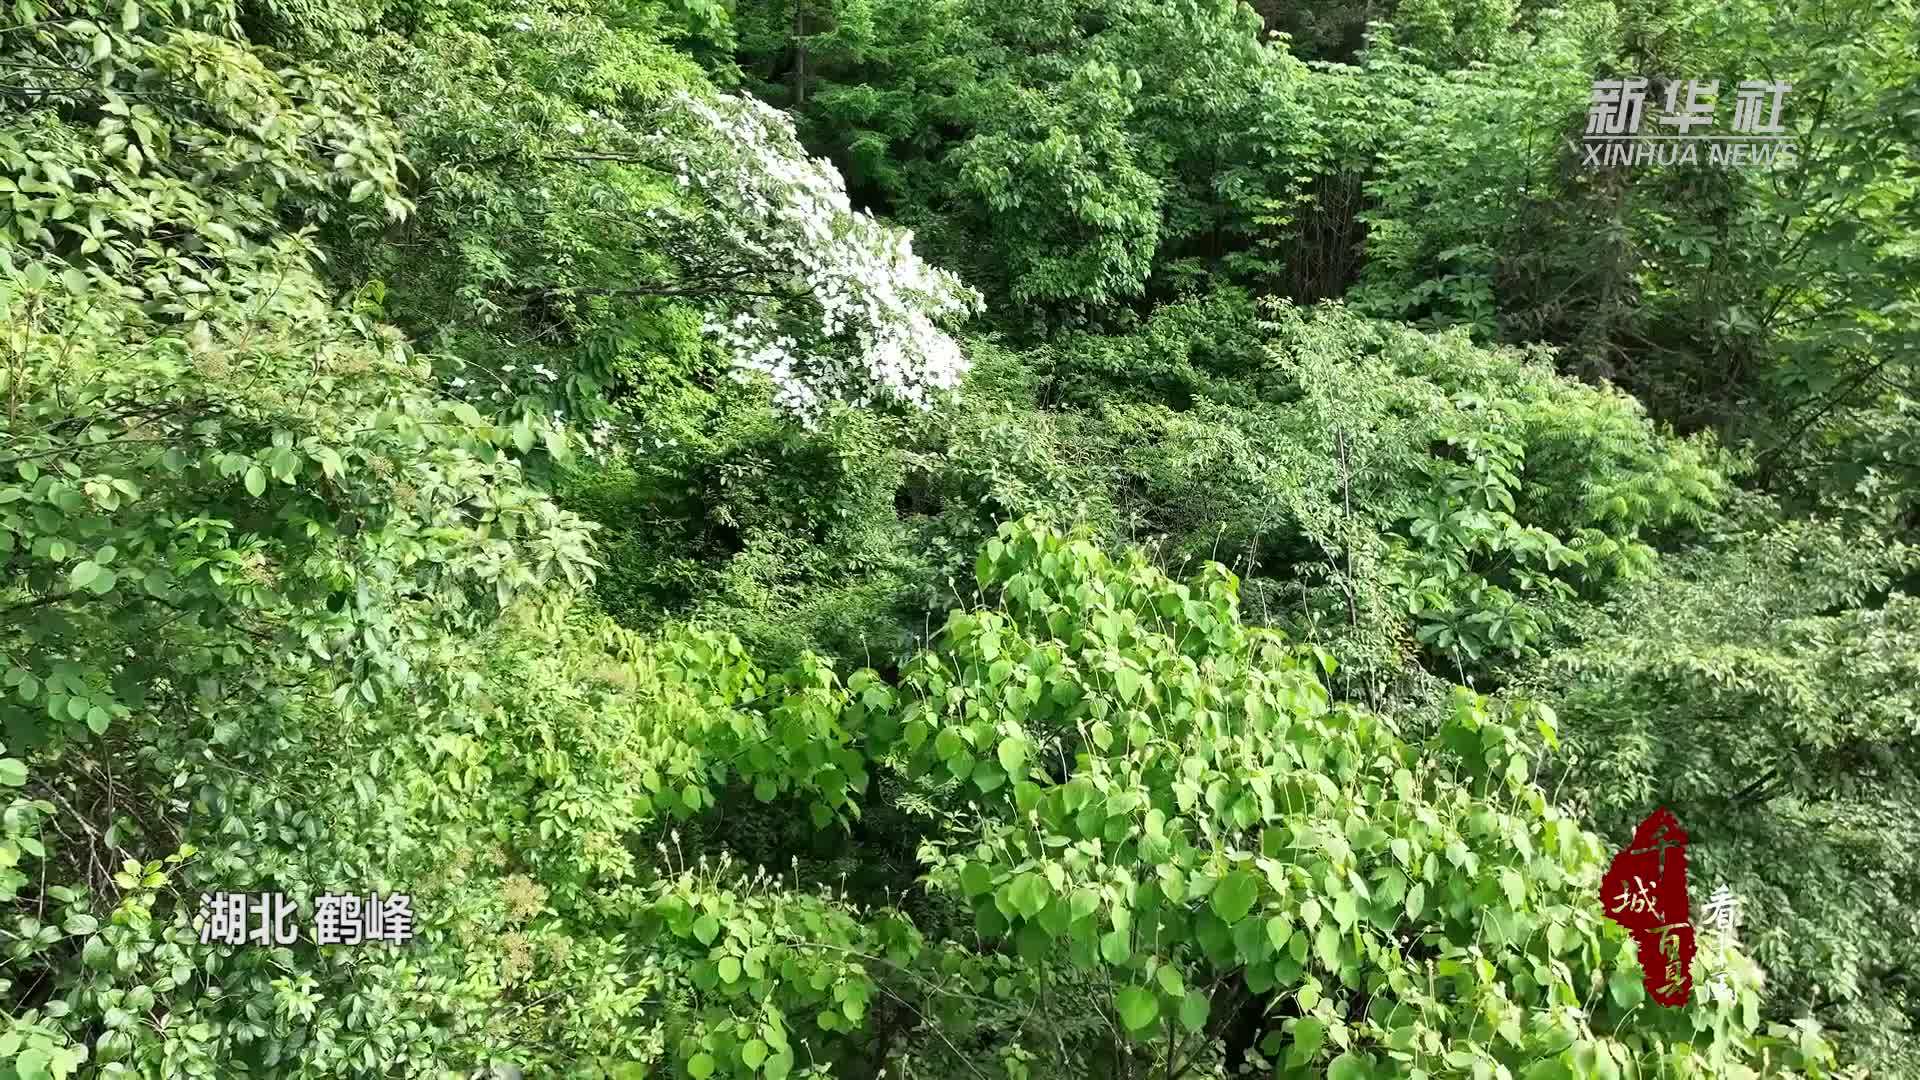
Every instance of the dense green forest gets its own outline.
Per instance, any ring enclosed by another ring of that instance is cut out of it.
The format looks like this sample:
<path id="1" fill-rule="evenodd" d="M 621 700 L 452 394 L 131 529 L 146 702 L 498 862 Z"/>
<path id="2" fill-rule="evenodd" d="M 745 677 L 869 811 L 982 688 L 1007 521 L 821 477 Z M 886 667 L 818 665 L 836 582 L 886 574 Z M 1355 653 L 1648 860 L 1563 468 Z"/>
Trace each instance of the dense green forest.
<path id="1" fill-rule="evenodd" d="M 1101 1080 L 1920 1076 L 1920 14 L 1912 0 L 1330 0 L 0 0 L 0 1080 L 405 1077 Z M 1783 82 L 1793 152 L 1757 165 L 1582 161 L 1596 79 L 1685 79 Z M 1632 941 L 1599 904 L 1608 861 L 1658 806 L 1689 830 L 1694 911 L 1722 884 L 1742 899 L 1737 945 L 1704 936 L 1685 1007 L 1648 1000 Z M 313 917 L 336 894 L 410 897 L 411 939 L 320 944 Z M 229 893 L 280 894 L 299 933 L 206 939 Z"/>

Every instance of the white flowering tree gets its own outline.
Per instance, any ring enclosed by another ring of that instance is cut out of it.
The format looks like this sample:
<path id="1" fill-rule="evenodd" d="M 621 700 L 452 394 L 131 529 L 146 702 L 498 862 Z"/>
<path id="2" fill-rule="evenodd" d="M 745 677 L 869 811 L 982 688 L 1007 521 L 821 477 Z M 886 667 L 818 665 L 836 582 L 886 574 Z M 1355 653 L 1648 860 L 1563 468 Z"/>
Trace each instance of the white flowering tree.
<path id="1" fill-rule="evenodd" d="M 785 115 L 754 99 L 722 95 L 710 102 L 684 94 L 678 99 L 692 120 L 708 126 L 707 139 L 691 138 L 676 144 L 690 150 L 676 162 L 678 183 L 694 188 L 725 222 L 726 254 L 746 266 L 755 266 L 775 287 L 742 303 L 717 303 L 703 329 L 725 343 L 742 373 L 761 372 L 773 379 L 779 404 L 810 421 L 832 400 L 864 405 L 882 397 L 928 408 L 935 393 L 958 386 L 966 357 L 939 324 L 975 311 L 981 300 L 952 274 L 931 266 L 912 253 L 911 235 L 851 206 L 840 175 L 830 163 L 804 154 Z M 651 138 L 670 141 L 672 134 L 661 131 Z"/>
<path id="2" fill-rule="evenodd" d="M 779 407 L 811 425 L 836 403 L 930 405 L 938 392 L 958 385 L 966 359 L 946 328 L 980 308 L 979 294 L 913 254 L 910 234 L 855 208 L 834 165 L 807 155 L 785 115 L 753 99 L 720 93 L 700 74 L 633 34 L 586 16 L 547 12 L 519 15 L 443 48 L 394 42 L 374 61 L 399 115 L 410 155 L 424 176 L 417 227 L 433 241 L 373 254 L 368 276 L 382 277 L 420 309 L 422 288 L 452 301 L 440 324 L 478 389 L 502 404 L 526 397 L 544 398 L 583 418 L 623 372 L 599 343 L 609 336 L 669 353 L 685 346 L 660 344 L 669 324 L 722 349 L 740 377 L 767 376 Z M 491 74 L 502 65 L 552 76 L 500 88 Z M 475 326 L 486 327 L 493 340 L 476 340 Z"/>

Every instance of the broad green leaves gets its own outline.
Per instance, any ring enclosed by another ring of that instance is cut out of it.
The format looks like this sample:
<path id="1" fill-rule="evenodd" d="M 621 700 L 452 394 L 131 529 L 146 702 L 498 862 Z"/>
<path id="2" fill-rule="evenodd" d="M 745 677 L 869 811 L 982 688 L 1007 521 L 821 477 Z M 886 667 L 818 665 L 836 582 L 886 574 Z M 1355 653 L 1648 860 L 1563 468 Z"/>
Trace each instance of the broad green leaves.
<path id="1" fill-rule="evenodd" d="M 1002 768 L 1009 777 L 1016 777 L 1024 771 L 1029 745 L 1024 737 L 1016 736 L 1001 740 L 995 752 Z"/>
<path id="2" fill-rule="evenodd" d="M 1008 900 L 1013 909 L 1026 918 L 1035 918 L 1053 898 L 1051 889 L 1045 877 L 1037 873 L 1029 872 L 1021 874 L 1006 886 Z"/>
<path id="3" fill-rule="evenodd" d="M 1158 997 L 1150 990 L 1136 986 L 1120 988 L 1115 997 L 1115 1007 L 1122 1021 L 1130 1031 L 1142 1031 L 1158 1019 L 1160 1010 Z"/>
<path id="4" fill-rule="evenodd" d="M 1211 909 L 1224 922 L 1230 926 L 1245 917 L 1252 908 L 1259 894 L 1259 881 L 1250 870 L 1235 870 L 1221 879 L 1215 887 L 1210 902 Z"/>
<path id="5" fill-rule="evenodd" d="M 1288 1059 L 1291 1064 L 1299 1065 L 1313 1060 L 1325 1040 L 1326 1024 L 1317 1018 L 1303 1017 L 1294 1024 L 1291 1033 L 1291 1043 L 1288 1054 Z"/>
<path id="6" fill-rule="evenodd" d="M 1349 1050 L 1341 1053 L 1329 1064 L 1327 1074 L 1328 1080 L 1366 1080 L 1370 1073 L 1369 1057 Z"/>
<path id="7" fill-rule="evenodd" d="M 1165 1020 L 1192 1031 L 1211 1017 L 1204 987 L 1233 972 L 1257 992 L 1297 1001 L 1291 1065 L 1317 1064 L 1323 1041 L 1339 1048 L 1325 1068 L 1346 1078 L 1372 1077 L 1381 1062 L 1365 1045 L 1408 1045 L 1404 1017 L 1349 1014 L 1358 986 L 1390 987 L 1396 1003 L 1421 1015 L 1424 1045 L 1472 1061 L 1507 1051 L 1555 1055 L 1568 1044 L 1560 1028 L 1543 1020 L 1630 954 L 1632 945 L 1588 903 L 1602 868 L 1601 847 L 1552 806 L 1519 768 L 1534 718 L 1526 703 L 1493 703 L 1462 688 L 1431 746 L 1411 746 L 1382 718 L 1329 701 L 1317 678 L 1319 657 L 1238 625 L 1234 581 L 1214 568 L 1178 586 L 1136 556 L 1117 562 L 1086 541 L 1028 521 L 1004 525 L 982 566 L 981 584 L 998 606 L 953 613 L 934 648 L 903 671 L 902 741 L 909 775 L 945 776 L 956 747 L 1012 737 L 1075 763 L 1066 775 L 1038 776 L 1020 792 L 986 792 L 982 825 L 947 829 L 933 881 L 970 903 L 980 932 L 1007 937 L 1029 961 L 1063 948 L 1076 964 L 1107 969 L 1116 1024 L 1151 1043 Z M 1701 1032 L 1688 1016 L 1617 1001 L 1600 1012 L 1602 1044 L 1679 1055 L 1678 1042 L 1710 1037 L 1717 1053 L 1744 1054 L 1767 1041 L 1737 1009 L 1701 1003 Z M 987 716 L 954 705 L 1035 676 L 1044 682 L 1037 701 L 1071 703 L 1025 713 L 1020 736 L 996 736 Z M 1113 671 L 1151 671 L 1161 697 L 1152 711 L 1135 708 Z M 1457 998 L 1485 992 L 1512 1003 L 1513 1015 L 1489 1027 Z M 1065 900 L 1098 890 L 1111 906 L 1101 924 Z M 1407 939 L 1431 950 L 1431 973 L 1391 943 Z M 1208 644 L 1182 650 L 1200 625 Z M 1048 682 L 1069 682 L 1073 692 L 1052 694 Z"/>
<path id="8" fill-rule="evenodd" d="M 347 83 L 240 39 L 229 8 L 83 3 L 61 19 L 38 22 L 33 2 L 12 6 L 0 66 L 30 74 L 29 106 L 0 119 L 0 609 L 0 719 L 11 756 L 0 757 L 0 894 L 8 953 L 0 1072 L 67 1078 L 81 1061 L 104 1073 L 228 1076 L 270 1031 L 290 1036 L 273 1068 L 342 1076 L 437 1068 L 461 1056 L 453 1023 L 375 1003 L 406 987 L 449 1017 L 484 1006 L 455 958 L 365 960 L 353 973 L 277 948 L 222 956 L 193 932 L 200 891 L 280 890 L 312 912 L 312 896 L 328 891 L 405 891 L 446 848 L 431 828 L 407 835 L 413 791 L 472 797 L 484 774 L 473 766 L 404 770 L 422 710 L 453 710 L 468 688 L 453 643 L 483 630 L 516 599 L 588 578 L 587 527 L 529 482 L 503 431 L 480 416 L 455 414 L 399 332 L 339 302 L 308 222 L 398 220 L 407 210 L 393 128 Z M 436 752 L 457 759 L 471 730 L 443 735 Z M 334 201 L 352 190 L 372 214 Z"/>
<path id="9" fill-rule="evenodd" d="M 1338 101 L 1353 72 L 1305 71 L 1231 3 L 669 5 L 611 14 L 575 8 L 222 6 L 20 0 L 0 35 L 13 109 L 0 124 L 0 722 L 0 945 L 7 957 L 0 1069 L 25 1077 L 441 1074 L 511 1051 L 531 1075 L 864 1076 L 899 1059 L 930 1078 L 1212 1074 L 1212 1045 L 1254 1017 L 1263 1055 L 1287 1077 L 1548 1076 L 1824 1068 L 1813 1028 L 1763 1028 L 1754 967 L 1734 952 L 1729 997 L 1681 1014 L 1646 1009 L 1620 939 L 1587 905 L 1602 848 L 1530 782 L 1561 730 L 1549 708 L 1464 692 L 1434 714 L 1359 708 L 1363 680 L 1408 658 L 1463 676 L 1541 652 L 1722 496 L 1708 447 L 1667 436 L 1619 396 L 1559 378 L 1534 357 L 1369 324 L 1333 309 L 1254 328 L 1251 302 L 1222 293 L 1165 307 L 1137 335 L 1080 335 L 1017 356 L 982 340 L 983 381 L 1018 387 L 1014 421 L 996 398 L 927 432 L 868 414 L 799 434 L 713 377 L 731 365 L 771 376 L 780 410 L 822 420 L 831 401 L 930 400 L 967 360 L 937 323 L 971 307 L 969 292 L 850 200 L 898 209 L 1037 323 L 1131 321 L 1112 301 L 1244 271 L 1250 231 L 1331 212 L 1355 165 L 1340 125 L 1406 130 L 1417 95 Z M 1848 571 L 1760 649 L 1692 650 L 1653 617 L 1590 685 L 1547 687 L 1609 799 L 1640 800 L 1648 770 L 1592 751 L 1688 747 L 1678 794 L 1717 797 L 1716 710 L 1734 709 L 1756 805 L 1781 797 L 1780 835 L 1872 836 L 1884 809 L 1847 784 L 1899 762 L 1912 616 L 1897 567 Z M 1473 236 L 1488 178 L 1532 180 L 1551 160 L 1452 144 L 1452 124 L 1430 137 L 1499 169 L 1435 176 L 1445 155 L 1377 161 L 1362 302 L 1489 326 L 1506 232 Z M 307 904 L 321 891 L 414 889 L 423 940 L 414 950 L 232 949 L 197 942 L 198 892 L 273 887 Z M 548 416 L 619 420 L 622 405 L 654 426 L 617 469 L 634 498 L 607 513 L 648 573 L 601 594 L 649 631 L 615 628 L 573 595 L 595 572 L 586 526 L 545 491 L 571 440 Z M 721 44 L 732 16 L 746 57 L 791 56 L 807 122 L 829 122 L 856 196 L 763 105 L 717 93 L 677 45 Z M 1821 265 L 1861 284 L 1907 256 L 1846 250 L 1889 229 L 1905 182 L 1880 135 L 1854 127 L 1847 170 L 1889 170 L 1859 229 L 1808 234 Z M 974 551 L 970 529 L 1081 501 L 1123 536 L 1139 521 L 1175 538 L 1160 559 L 1232 562 L 1176 585 L 1144 558 L 1019 522 Z M 1797 344 L 1793 388 L 1824 394 L 1909 311 L 1892 291 L 1861 312 L 1817 315 L 1833 364 Z M 1419 79 L 1420 103 L 1448 115 L 1583 71 L 1565 23 L 1541 39 L 1535 83 Z M 973 562 L 981 591 L 908 660 L 904 593 Z M 1425 48 L 1481 54 L 1499 4 L 1399 14 Z M 1884 483 L 1905 428 L 1847 417 L 1848 439 L 1888 453 L 1853 484 Z M 891 673 L 852 673 L 808 653 L 825 625 Z M 1824 987 L 1892 984 L 1822 939 Z M 311 24 L 351 29 L 322 60 L 371 90 L 301 61 Z M 783 662 L 762 668 L 733 637 L 751 607 Z M 1383 39 L 1364 78 L 1413 78 Z M 1446 264 L 1414 297 L 1379 289 Z M 1853 343 L 1833 331 L 1857 316 L 1878 336 Z M 1691 741 L 1632 718 L 1675 714 Z M 1553 108 L 1504 129 L 1563 128 Z M 1244 600 L 1289 636 L 1245 626 Z M 1675 311 L 1655 282 L 1632 302 Z M 1580 78 L 1548 94 L 1577 112 Z"/>
<path id="10" fill-rule="evenodd" d="M 1209 998 L 1199 990 L 1190 990 L 1185 993 L 1181 1000 L 1179 1008 L 1179 1017 L 1182 1025 L 1188 1032 L 1197 1033 L 1204 1030 L 1210 1015 L 1211 1006 Z"/>

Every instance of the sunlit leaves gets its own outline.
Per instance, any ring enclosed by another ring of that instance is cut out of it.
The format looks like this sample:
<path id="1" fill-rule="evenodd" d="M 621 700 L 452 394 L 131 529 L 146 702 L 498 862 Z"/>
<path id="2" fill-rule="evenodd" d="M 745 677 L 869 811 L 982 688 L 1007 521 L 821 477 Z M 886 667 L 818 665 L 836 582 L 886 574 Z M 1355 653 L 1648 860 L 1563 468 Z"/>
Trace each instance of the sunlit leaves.
<path id="1" fill-rule="evenodd" d="M 1334 1065 L 1344 1076 L 1370 1076 L 1377 1061 L 1352 1045 L 1355 1032 L 1385 1041 L 1396 1028 L 1379 1019 L 1329 1029 L 1317 1008 L 1346 1015 L 1351 990 L 1365 978 L 1385 980 L 1455 1054 L 1490 1053 L 1488 1039 L 1523 1042 L 1512 1024 L 1477 1033 L 1478 1012 L 1453 1008 L 1383 937 L 1410 933 L 1437 949 L 1436 974 L 1497 991 L 1525 1015 L 1545 1015 L 1629 945 L 1608 923 L 1560 920 L 1556 968 L 1529 962 L 1535 907 L 1583 905 L 1601 870 L 1599 845 L 1568 842 L 1580 833 L 1529 784 L 1522 734 L 1534 722 L 1526 702 L 1492 702 L 1462 687 L 1430 746 L 1414 747 L 1364 711 L 1330 704 L 1318 682 L 1319 657 L 1238 625 L 1234 581 L 1213 570 L 1178 586 L 1136 555 L 1114 560 L 1082 535 L 1064 535 L 1029 520 L 1003 526 L 982 564 L 982 583 L 1000 603 L 952 614 L 934 648 L 903 670 L 912 775 L 946 776 L 956 755 L 996 737 L 1060 748 L 1076 767 L 980 803 L 988 824 L 947 829 L 937 881 L 969 898 L 981 934 L 1004 937 L 1030 962 L 1044 955 L 1050 938 L 1074 941 L 1079 962 L 1104 964 L 1116 984 L 1113 1012 L 1120 1027 L 1146 1034 L 1163 1018 L 1184 1027 L 1204 1023 L 1205 981 L 1237 971 L 1256 992 L 1298 997 L 1293 1063 L 1306 1065 L 1326 1038 L 1343 1048 Z M 977 714 L 952 704 L 1031 677 L 1074 684 L 1061 709 L 1026 716 L 1019 736 L 994 733 Z M 1162 696 L 1155 710 L 1131 710 L 1110 671 L 1151 670 Z M 1624 1010 L 1608 1018 L 1654 1040 L 1692 1025 L 1680 1017 Z M 1099 888 L 1112 899 L 1111 928 L 1077 922 L 1099 909 L 1061 903 Z M 1183 652 L 1176 636 L 1204 624 L 1210 644 Z M 1284 719 L 1247 724 L 1250 700 L 1276 709 Z M 1733 1049 L 1738 1018 L 1723 1010 L 1712 1021 Z M 1185 663 L 1213 673 L 1210 682 L 1180 677 Z M 1446 942 L 1472 939 L 1473 952 Z"/>
<path id="2" fill-rule="evenodd" d="M 1225 877 L 1216 885 L 1210 901 L 1211 908 L 1223 922 L 1231 925 L 1244 918 L 1251 909 L 1259 892 L 1259 881 L 1252 872 L 1245 870 L 1235 870 Z"/>

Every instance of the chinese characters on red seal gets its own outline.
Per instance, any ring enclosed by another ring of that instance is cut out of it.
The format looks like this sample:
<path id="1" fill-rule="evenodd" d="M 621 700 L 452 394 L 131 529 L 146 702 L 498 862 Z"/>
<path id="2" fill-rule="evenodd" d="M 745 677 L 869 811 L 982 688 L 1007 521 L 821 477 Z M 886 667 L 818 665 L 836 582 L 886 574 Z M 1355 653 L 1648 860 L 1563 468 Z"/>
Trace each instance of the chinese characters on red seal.
<path id="1" fill-rule="evenodd" d="M 1638 825 L 1629 848 L 1616 855 L 1601 884 L 1602 910 L 1634 937 L 1647 991 L 1661 1005 L 1678 1006 L 1688 1002 L 1692 989 L 1691 969 L 1696 949 L 1695 932 L 1690 922 L 1685 850 L 1688 837 L 1671 811 L 1662 807 Z"/>

